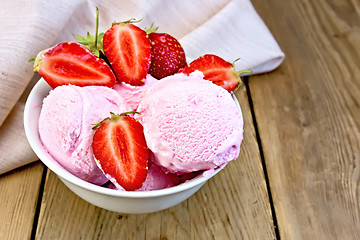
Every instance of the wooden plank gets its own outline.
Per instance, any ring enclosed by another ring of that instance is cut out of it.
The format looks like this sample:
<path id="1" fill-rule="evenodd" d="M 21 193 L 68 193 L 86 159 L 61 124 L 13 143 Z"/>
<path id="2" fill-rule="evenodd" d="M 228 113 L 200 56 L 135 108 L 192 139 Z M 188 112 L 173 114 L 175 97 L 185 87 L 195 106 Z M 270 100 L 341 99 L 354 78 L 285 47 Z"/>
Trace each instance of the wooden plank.
<path id="1" fill-rule="evenodd" d="M 243 109 L 245 121 L 245 139 L 242 145 L 240 157 L 231 163 L 222 171 L 212 179 L 198 192 L 186 201 L 176 206 L 166 210 L 154 213 L 136 215 L 115 213 L 95 207 L 76 196 L 49 170 L 44 189 L 44 194 L 38 223 L 37 238 L 42 239 L 111 239 L 115 238 L 128 239 L 269 239 L 275 238 L 272 216 L 262 169 L 261 161 L 256 140 L 245 88 L 238 90 L 237 96 Z"/>
<path id="2" fill-rule="evenodd" d="M 36 208 L 43 170 L 43 165 L 39 163 L 35 163 L 28 166 L 6 173 L 0 176 L 0 187 L 1 191 L 0 198 L 0 210 L 1 214 L 0 223 L 0 239 L 30 239 Z"/>
<path id="3" fill-rule="evenodd" d="M 250 78 L 250 88 L 267 168 L 281 239 L 360 239 L 360 83 L 360 1 L 342 1 L 320 0 L 316 1 L 300 0 L 285 1 L 281 0 L 252 0 L 254 5 L 275 36 L 286 55 L 285 60 L 281 67 L 272 73 Z"/>

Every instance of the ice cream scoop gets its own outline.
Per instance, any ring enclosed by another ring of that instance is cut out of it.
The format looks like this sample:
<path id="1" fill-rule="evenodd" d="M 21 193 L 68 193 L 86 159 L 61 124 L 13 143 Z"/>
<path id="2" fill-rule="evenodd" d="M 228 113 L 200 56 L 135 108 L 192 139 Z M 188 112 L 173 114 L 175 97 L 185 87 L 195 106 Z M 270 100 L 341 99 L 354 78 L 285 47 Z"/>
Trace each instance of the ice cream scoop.
<path id="1" fill-rule="evenodd" d="M 64 85 L 58 87 L 51 91 L 48 96 L 44 99 L 42 108 L 39 119 L 39 135 L 43 145 L 47 152 L 63 167 L 76 176 L 84 180 L 92 183 L 101 185 L 108 181 L 108 180 L 97 166 L 94 159 L 91 146 L 94 130 L 92 129 L 93 125 L 110 116 L 110 112 L 119 113 L 131 110 L 123 98 L 114 90 L 110 88 L 97 86 L 79 87 L 71 85 Z"/>
<path id="2" fill-rule="evenodd" d="M 145 191 L 158 190 L 167 188 L 175 186 L 179 184 L 179 179 L 177 175 L 170 173 L 165 173 L 162 169 L 162 168 L 155 164 L 153 160 L 149 162 L 149 168 L 148 172 L 147 177 L 143 185 L 138 191 Z M 152 160 L 153 158 L 154 160 L 153 156 L 152 154 Z"/>
<path id="3" fill-rule="evenodd" d="M 240 151 L 240 147 L 243 137 L 243 120 L 241 111 L 233 99 L 230 93 L 209 81 L 203 79 L 203 73 L 196 71 L 188 76 L 181 73 L 164 78 L 147 90 L 137 109 L 139 113 L 138 118 L 143 125 L 145 138 L 148 146 L 153 153 L 155 157 L 154 161 L 167 172 L 179 174 L 203 170 L 215 169 L 219 167 L 224 167 L 228 162 L 237 158 Z"/>
<path id="4" fill-rule="evenodd" d="M 125 100 L 132 110 L 136 110 L 138 106 L 138 105 L 142 98 L 146 90 L 159 81 L 153 77 L 149 74 L 148 74 L 145 79 L 143 79 L 144 84 L 140 86 L 135 86 L 128 84 L 124 82 L 121 82 L 114 85 L 113 89 L 117 91 L 119 95 L 121 95 Z"/>

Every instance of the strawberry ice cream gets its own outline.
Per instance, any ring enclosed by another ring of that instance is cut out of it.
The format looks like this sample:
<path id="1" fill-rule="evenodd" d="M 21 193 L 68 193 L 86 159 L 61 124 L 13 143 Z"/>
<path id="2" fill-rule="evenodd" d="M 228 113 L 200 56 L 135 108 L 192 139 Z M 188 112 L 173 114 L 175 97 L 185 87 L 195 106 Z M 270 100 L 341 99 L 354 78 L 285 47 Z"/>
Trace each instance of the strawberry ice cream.
<path id="1" fill-rule="evenodd" d="M 154 163 L 150 161 L 149 164 L 149 168 L 146 179 L 143 185 L 138 191 L 145 191 L 158 190 L 167 188 L 172 187 L 178 184 L 179 183 L 179 179 L 177 175 L 170 173 L 165 173 L 159 166 Z"/>
<path id="2" fill-rule="evenodd" d="M 71 173 L 84 180 L 92 183 L 101 185 L 108 181 L 108 180 L 97 166 L 94 159 L 91 146 L 94 130 L 92 130 L 93 125 L 110 116 L 110 112 L 119 113 L 131 110 L 123 98 L 114 90 L 110 88 L 97 86 L 79 87 L 71 85 L 64 85 L 56 88 L 44 99 L 42 108 L 39 119 L 39 135 L 44 147 L 53 158 L 61 165 Z"/>
<path id="3" fill-rule="evenodd" d="M 153 77 L 149 74 L 143 80 L 144 84 L 140 86 L 135 86 L 122 82 L 118 83 L 113 86 L 113 89 L 117 91 L 125 100 L 132 110 L 136 110 L 143 96 L 145 91 L 157 82 L 159 81 Z"/>
<path id="4" fill-rule="evenodd" d="M 147 90 L 137 110 L 141 114 L 136 116 L 143 125 L 145 138 L 148 146 L 155 156 L 155 162 L 163 168 L 167 172 L 179 174 L 203 170 L 207 170 L 225 166 L 228 162 L 237 158 L 240 151 L 240 147 L 243 137 L 243 120 L 241 112 L 229 92 L 209 81 L 203 79 L 203 73 L 196 71 L 188 76 L 181 73 L 164 78 Z"/>

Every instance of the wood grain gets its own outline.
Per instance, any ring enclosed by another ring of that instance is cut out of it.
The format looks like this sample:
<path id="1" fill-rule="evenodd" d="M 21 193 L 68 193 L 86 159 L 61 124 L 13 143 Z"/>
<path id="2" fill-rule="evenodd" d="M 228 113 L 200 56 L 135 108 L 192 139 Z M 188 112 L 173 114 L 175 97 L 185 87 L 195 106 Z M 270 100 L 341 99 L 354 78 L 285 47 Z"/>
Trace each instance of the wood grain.
<path id="1" fill-rule="evenodd" d="M 46 180 L 36 236 L 39 239 L 112 239 L 116 238 L 127 239 L 268 239 L 275 239 L 273 220 L 257 143 L 245 88 L 241 88 L 237 93 L 243 112 L 245 124 L 245 137 L 241 147 L 241 153 L 239 159 L 230 163 L 217 175 L 207 183 L 195 194 L 187 200 L 176 206 L 169 209 L 154 213 L 136 215 L 116 213 L 101 209 L 86 202 L 75 195 L 59 180 L 55 174 L 49 171 Z"/>
<path id="2" fill-rule="evenodd" d="M 272 73 L 250 78 L 250 89 L 265 159 L 279 227 L 281 239 L 360 239 L 360 76 L 360 1 L 293 0 L 289 1 L 275 0 L 266 1 L 254 0 L 253 4 L 268 25 L 286 54 L 285 61 L 279 69 Z"/>
<path id="3" fill-rule="evenodd" d="M 36 208 L 43 170 L 43 165 L 39 163 L 35 163 L 26 167 L 15 170 L 0 176 L 0 187 L 1 191 L 0 198 L 0 210 L 1 214 L 0 223 L 0 239 L 30 239 Z"/>

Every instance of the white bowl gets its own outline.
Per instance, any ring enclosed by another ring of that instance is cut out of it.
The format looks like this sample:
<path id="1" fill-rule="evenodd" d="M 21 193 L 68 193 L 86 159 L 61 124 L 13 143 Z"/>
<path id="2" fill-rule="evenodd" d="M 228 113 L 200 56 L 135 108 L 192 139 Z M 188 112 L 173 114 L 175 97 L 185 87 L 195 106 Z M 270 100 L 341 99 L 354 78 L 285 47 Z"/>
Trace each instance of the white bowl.
<path id="1" fill-rule="evenodd" d="M 71 174 L 56 162 L 43 148 L 38 132 L 38 121 L 44 96 L 45 98 L 51 89 L 49 85 L 41 78 L 31 91 L 26 103 L 24 113 L 24 125 L 27 138 L 33 150 L 42 162 L 58 176 L 65 185 L 77 195 L 90 203 L 102 208 L 116 212 L 127 213 L 146 213 L 158 211 L 171 207 L 187 199 L 204 185 L 206 181 L 218 173 L 222 169 L 218 169 L 211 174 L 188 181 L 185 183 L 170 188 L 159 190 L 135 192 L 120 191 L 99 186 L 89 183 Z M 234 100 L 240 109 L 239 103 L 233 94 Z"/>

